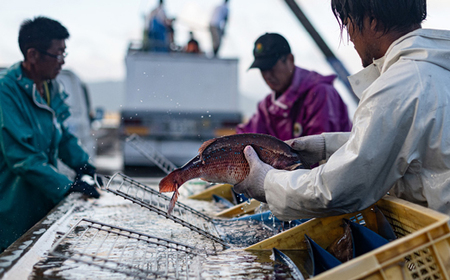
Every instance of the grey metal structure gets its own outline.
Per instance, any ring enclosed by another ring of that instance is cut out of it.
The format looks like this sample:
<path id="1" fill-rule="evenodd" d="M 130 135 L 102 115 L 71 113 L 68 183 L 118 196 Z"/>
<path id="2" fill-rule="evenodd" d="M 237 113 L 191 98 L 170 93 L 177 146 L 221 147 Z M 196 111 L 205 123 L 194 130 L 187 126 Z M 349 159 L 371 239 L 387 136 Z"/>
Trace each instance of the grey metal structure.
<path id="1" fill-rule="evenodd" d="M 101 269 L 123 274 L 138 279 L 179 279 L 200 278 L 200 271 L 199 267 L 201 263 L 199 259 L 202 255 L 194 248 L 183 244 L 118 227 L 86 219 L 81 219 L 51 248 L 48 255 L 101 268 Z"/>
<path id="2" fill-rule="evenodd" d="M 167 53 L 142 51 L 137 49 L 129 49 L 125 59 L 126 67 L 126 95 L 121 113 L 120 135 L 123 140 L 134 133 L 153 146 L 163 155 L 176 165 L 181 166 L 197 154 L 198 149 L 204 141 L 222 135 L 233 133 L 236 125 L 242 122 L 242 117 L 239 109 L 238 76 L 238 59 L 209 58 L 203 55 L 195 55 L 178 52 Z M 153 166 L 149 161 L 126 142 L 124 142 L 123 153 L 124 166 Z"/>
<path id="3" fill-rule="evenodd" d="M 127 137 L 125 141 L 131 145 L 135 149 L 141 153 L 147 159 L 152 162 L 167 174 L 168 174 L 178 167 L 168 159 L 162 154 L 155 149 L 150 143 L 145 141 L 136 134 L 132 134 L 131 136 Z"/>
<path id="4" fill-rule="evenodd" d="M 109 180 L 105 188 L 108 191 L 120 196 L 152 211 L 194 231 L 226 247 L 229 247 L 227 243 L 219 237 L 220 235 L 216 228 L 212 218 L 184 204 L 177 201 L 171 215 L 168 214 L 168 206 L 171 198 L 141 183 L 136 181 L 125 175 L 120 173 L 117 173 L 112 176 L 104 176 Z"/>
<path id="5" fill-rule="evenodd" d="M 349 73 L 343 64 L 335 55 L 331 50 L 311 23 L 295 0 L 285 0 L 286 3 L 291 10 L 309 34 L 325 56 L 327 61 L 347 88 L 350 93 L 353 100 L 355 104 L 359 104 L 359 98 L 355 95 L 351 86 L 347 78 L 350 74 Z"/>

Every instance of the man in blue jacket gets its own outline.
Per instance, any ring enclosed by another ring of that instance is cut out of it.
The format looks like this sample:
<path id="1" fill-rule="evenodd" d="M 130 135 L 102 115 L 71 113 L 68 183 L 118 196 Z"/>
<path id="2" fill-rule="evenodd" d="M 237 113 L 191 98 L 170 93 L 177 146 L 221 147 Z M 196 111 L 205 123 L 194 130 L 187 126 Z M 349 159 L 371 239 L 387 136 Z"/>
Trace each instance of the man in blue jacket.
<path id="1" fill-rule="evenodd" d="M 70 192 L 80 192 L 88 196 L 98 198 L 99 194 L 95 187 L 80 179 L 85 175 L 95 176 L 95 168 L 89 161 L 89 156 L 78 143 L 78 139 L 68 131 L 63 122 L 70 116 L 69 108 L 64 101 L 67 95 L 59 84 L 54 80 L 60 71 L 65 59 L 65 41 L 69 36 L 67 29 L 55 20 L 43 17 L 37 17 L 32 20 L 27 20 L 22 23 L 19 33 L 19 45 L 25 60 L 12 66 L 0 75 L 0 253 L 42 218 Z M 78 173 L 74 181 L 58 172 L 57 165 L 58 158 Z"/>

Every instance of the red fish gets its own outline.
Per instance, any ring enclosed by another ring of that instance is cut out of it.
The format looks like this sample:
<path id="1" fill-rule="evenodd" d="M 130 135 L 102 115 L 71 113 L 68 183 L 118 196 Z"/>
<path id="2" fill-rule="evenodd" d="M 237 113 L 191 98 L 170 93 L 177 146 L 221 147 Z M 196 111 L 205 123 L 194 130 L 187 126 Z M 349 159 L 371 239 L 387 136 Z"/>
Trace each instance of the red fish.
<path id="1" fill-rule="evenodd" d="M 264 134 L 239 134 L 211 139 L 203 143 L 199 149 L 199 154 L 188 162 L 184 166 L 173 171 L 160 181 L 159 186 L 159 192 L 174 192 L 169 205 L 168 213 L 170 214 L 175 205 L 179 195 L 178 189 L 184 183 L 189 180 L 196 178 L 202 178 L 203 180 L 215 183 L 226 183 L 234 185 L 244 180 L 247 176 L 250 169 L 247 161 L 243 153 L 244 148 L 248 145 L 252 146 L 261 160 L 277 169 L 294 170 L 302 167 L 300 154 L 284 142 L 272 136 Z"/>

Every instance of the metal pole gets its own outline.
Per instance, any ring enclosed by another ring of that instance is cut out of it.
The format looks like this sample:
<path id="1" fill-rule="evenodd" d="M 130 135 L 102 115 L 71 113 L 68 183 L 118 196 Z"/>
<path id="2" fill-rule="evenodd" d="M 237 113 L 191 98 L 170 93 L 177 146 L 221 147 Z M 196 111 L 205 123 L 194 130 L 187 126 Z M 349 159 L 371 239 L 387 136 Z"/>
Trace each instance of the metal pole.
<path id="1" fill-rule="evenodd" d="M 285 0 L 286 3 L 313 39 L 325 56 L 327 61 L 335 71 L 339 78 L 344 84 L 350 92 L 352 97 L 356 104 L 360 103 L 359 102 L 359 98 L 355 95 L 347 78 L 349 74 L 345 67 L 341 62 L 334 54 L 310 22 L 301 9 L 297 3 L 293 0 Z"/>

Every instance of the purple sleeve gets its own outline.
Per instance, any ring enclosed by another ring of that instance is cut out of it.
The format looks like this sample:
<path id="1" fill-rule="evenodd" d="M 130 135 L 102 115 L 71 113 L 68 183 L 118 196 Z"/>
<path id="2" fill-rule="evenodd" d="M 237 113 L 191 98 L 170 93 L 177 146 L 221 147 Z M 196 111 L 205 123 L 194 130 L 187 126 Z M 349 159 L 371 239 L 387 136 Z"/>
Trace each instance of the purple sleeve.
<path id="1" fill-rule="evenodd" d="M 268 134 L 267 125 L 266 123 L 267 115 L 266 103 L 265 100 L 262 101 L 258 103 L 257 112 L 251 117 L 247 123 L 243 124 L 239 124 L 236 129 L 236 133 L 238 134 L 245 133 L 263 133 Z"/>
<path id="2" fill-rule="evenodd" d="M 299 114 L 297 121 L 303 124 L 303 135 L 309 135 L 320 134 L 324 132 L 346 132 L 351 130 L 351 123 L 348 117 L 347 107 L 340 97 L 337 91 L 331 85 L 325 84 L 321 84 L 311 89 L 303 104 L 303 114 Z"/>

